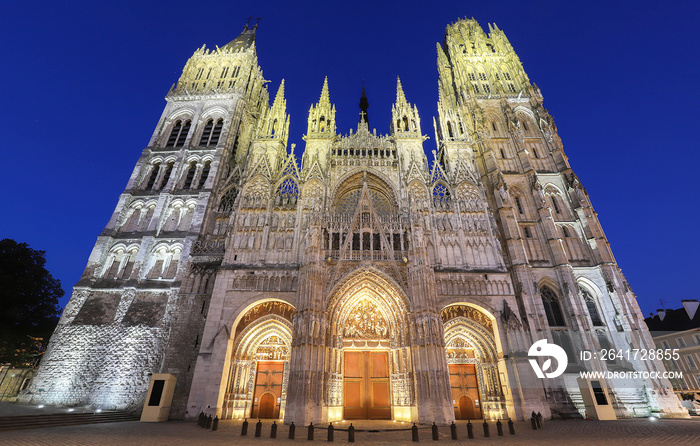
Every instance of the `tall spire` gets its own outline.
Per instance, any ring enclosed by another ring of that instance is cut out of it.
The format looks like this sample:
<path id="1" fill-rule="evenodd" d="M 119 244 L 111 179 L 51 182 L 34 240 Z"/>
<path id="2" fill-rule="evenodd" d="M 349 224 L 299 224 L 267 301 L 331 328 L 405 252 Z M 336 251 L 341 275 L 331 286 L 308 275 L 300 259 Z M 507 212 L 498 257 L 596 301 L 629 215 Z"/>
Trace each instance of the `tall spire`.
<path id="1" fill-rule="evenodd" d="M 361 117 L 362 115 L 361 121 L 364 121 L 369 127 L 368 112 L 369 103 L 368 101 L 365 90 L 365 85 L 363 80 L 362 95 L 360 101 L 359 106 L 361 110 Z"/>
<path id="2" fill-rule="evenodd" d="M 323 105 L 330 104 L 329 93 L 328 80 L 327 75 L 324 79 L 324 83 L 322 89 L 321 95 L 319 101 L 319 105 Z"/>
<path id="3" fill-rule="evenodd" d="M 399 77 L 397 75 L 397 87 L 396 100 L 396 104 L 403 104 L 407 103 L 405 95 L 402 86 L 401 82 Z"/>
<path id="4" fill-rule="evenodd" d="M 275 98 L 273 102 L 272 109 L 279 109 L 286 110 L 286 99 L 284 98 L 285 90 L 285 80 L 282 78 L 280 86 L 276 94 Z"/>

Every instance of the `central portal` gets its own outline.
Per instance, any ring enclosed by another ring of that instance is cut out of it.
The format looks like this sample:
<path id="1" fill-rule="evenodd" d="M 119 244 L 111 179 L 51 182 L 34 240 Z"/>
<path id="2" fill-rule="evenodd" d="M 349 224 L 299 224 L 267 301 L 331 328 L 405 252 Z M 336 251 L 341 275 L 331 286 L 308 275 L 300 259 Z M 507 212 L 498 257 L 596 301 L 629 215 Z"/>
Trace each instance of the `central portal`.
<path id="1" fill-rule="evenodd" d="M 384 351 L 345 351 L 344 356 L 344 419 L 391 419 L 389 370 L 388 353 Z"/>

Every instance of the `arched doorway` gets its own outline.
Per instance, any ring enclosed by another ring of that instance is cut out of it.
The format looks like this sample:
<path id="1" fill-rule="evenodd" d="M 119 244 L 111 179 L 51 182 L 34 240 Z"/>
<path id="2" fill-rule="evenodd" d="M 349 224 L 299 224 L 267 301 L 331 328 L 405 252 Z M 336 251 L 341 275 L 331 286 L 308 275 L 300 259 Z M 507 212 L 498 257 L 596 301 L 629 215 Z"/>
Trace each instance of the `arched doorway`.
<path id="1" fill-rule="evenodd" d="M 488 418 L 502 418 L 504 413 L 504 397 L 501 392 L 500 380 L 498 370 L 498 358 L 492 317 L 474 306 L 463 304 L 456 304 L 445 307 L 440 314 L 444 325 L 447 361 L 450 375 L 450 381 L 455 419 L 462 420 Z"/>
<path id="2" fill-rule="evenodd" d="M 394 282 L 379 271 L 371 267 L 363 267 L 353 273 L 338 286 L 332 296 L 329 307 L 331 354 L 328 364 L 329 380 L 329 421 L 344 419 L 390 419 L 409 421 L 412 401 L 411 359 L 408 348 L 407 309 L 404 293 Z"/>
<path id="3" fill-rule="evenodd" d="M 221 418 L 283 418 L 286 397 L 292 329 L 291 320 L 295 308 L 285 302 L 275 301 L 267 301 L 258 304 L 247 310 L 239 320 L 234 333 L 234 343 L 228 382 Z"/>
<path id="4" fill-rule="evenodd" d="M 259 408 L 258 418 L 277 418 L 279 415 L 279 408 L 276 404 L 276 395 L 269 392 L 262 395 L 260 399 Z M 255 415 L 252 417 L 255 418 Z"/>

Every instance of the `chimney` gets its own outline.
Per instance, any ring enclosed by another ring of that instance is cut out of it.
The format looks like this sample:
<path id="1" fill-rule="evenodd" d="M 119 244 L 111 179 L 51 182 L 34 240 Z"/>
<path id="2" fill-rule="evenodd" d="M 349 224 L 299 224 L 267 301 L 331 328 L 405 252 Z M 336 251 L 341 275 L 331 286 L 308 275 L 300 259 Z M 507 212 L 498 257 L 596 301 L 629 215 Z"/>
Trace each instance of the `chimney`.
<path id="1" fill-rule="evenodd" d="M 681 301 L 691 321 L 694 318 L 698 308 L 700 306 L 700 302 L 696 299 L 692 299 L 688 300 L 683 300 Z"/>
<path id="2" fill-rule="evenodd" d="M 664 309 L 657 309 L 657 312 L 659 317 L 661 321 L 663 321 L 666 315 L 666 310 Z"/>

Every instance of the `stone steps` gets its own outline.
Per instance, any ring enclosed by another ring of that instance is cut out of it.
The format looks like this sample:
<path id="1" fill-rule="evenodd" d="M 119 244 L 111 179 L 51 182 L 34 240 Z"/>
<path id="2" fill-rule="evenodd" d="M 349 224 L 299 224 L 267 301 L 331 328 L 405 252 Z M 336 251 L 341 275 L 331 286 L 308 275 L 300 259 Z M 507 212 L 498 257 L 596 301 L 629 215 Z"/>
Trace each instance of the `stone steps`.
<path id="1" fill-rule="evenodd" d="M 64 426 L 131 421 L 137 421 L 140 419 L 137 415 L 114 411 L 105 411 L 98 413 L 73 413 L 26 415 L 0 417 L 0 432 L 5 431 L 42 428 Z"/>

